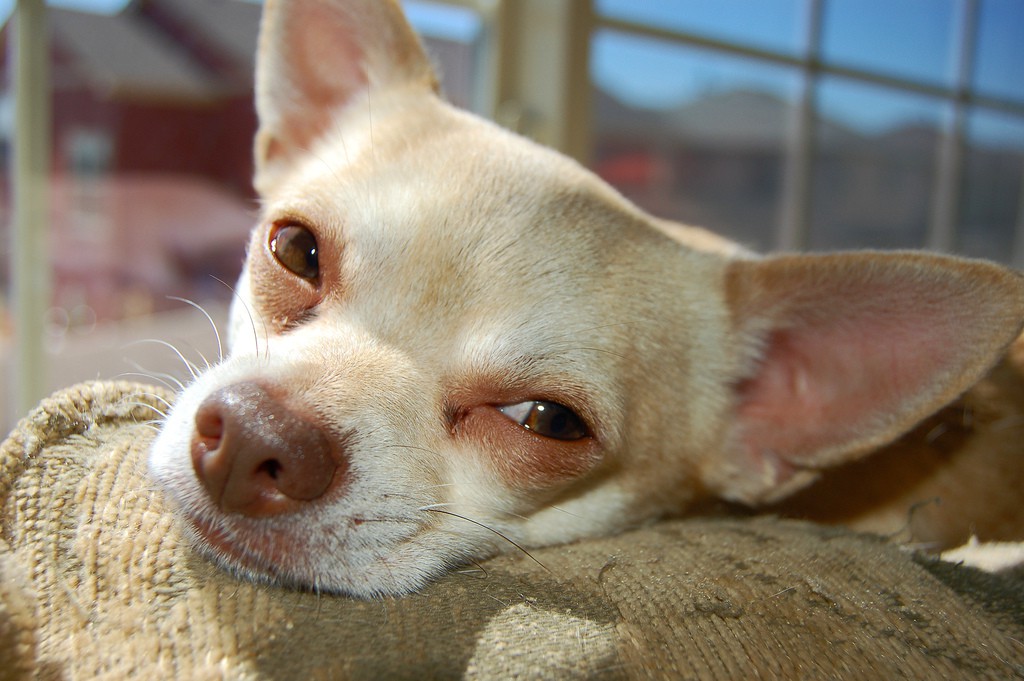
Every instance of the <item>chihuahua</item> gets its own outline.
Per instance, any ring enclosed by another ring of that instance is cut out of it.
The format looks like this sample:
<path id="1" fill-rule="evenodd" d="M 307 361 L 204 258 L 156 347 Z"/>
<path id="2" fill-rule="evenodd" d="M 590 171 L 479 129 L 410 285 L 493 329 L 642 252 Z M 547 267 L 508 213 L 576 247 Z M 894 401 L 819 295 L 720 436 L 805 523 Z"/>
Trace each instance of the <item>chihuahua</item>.
<path id="1" fill-rule="evenodd" d="M 255 185 L 264 201 L 231 311 L 229 354 L 182 391 L 153 446 L 148 465 L 204 551 L 246 577 L 367 597 L 408 592 L 460 564 L 512 547 L 548 545 L 616 532 L 665 516 L 708 509 L 713 500 L 887 532 L 916 520 L 915 538 L 943 546 L 1024 529 L 1018 498 L 1022 480 L 1016 414 L 990 413 L 985 405 L 1014 389 L 986 377 L 1019 335 L 1024 317 L 1024 278 L 995 264 L 912 252 L 758 256 L 708 232 L 651 218 L 577 163 L 442 101 L 431 65 L 395 0 L 266 0 L 259 45 Z M 1000 446 L 976 445 L 994 431 Z M 1017 380 L 1016 363 L 998 369 Z"/>

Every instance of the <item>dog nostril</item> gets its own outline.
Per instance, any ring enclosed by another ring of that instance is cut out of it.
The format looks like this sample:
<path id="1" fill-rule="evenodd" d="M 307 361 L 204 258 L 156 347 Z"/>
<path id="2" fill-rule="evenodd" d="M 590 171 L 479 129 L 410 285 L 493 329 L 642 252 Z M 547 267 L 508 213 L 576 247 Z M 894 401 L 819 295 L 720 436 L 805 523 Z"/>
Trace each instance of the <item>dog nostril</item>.
<path id="1" fill-rule="evenodd" d="M 297 510 L 303 503 L 319 498 L 336 482 L 343 478 L 346 461 L 341 446 L 335 446 L 315 424 L 293 412 L 255 383 L 245 382 L 223 388 L 208 396 L 197 410 L 191 450 L 193 467 L 198 478 L 214 502 L 223 510 L 257 517 L 281 514 Z"/>
<path id="2" fill-rule="evenodd" d="M 257 470 L 265 473 L 271 478 L 276 480 L 278 476 L 278 472 L 282 465 L 276 460 L 268 460 L 261 463 L 257 468 Z"/>
<path id="3" fill-rule="evenodd" d="M 219 409 L 211 405 L 206 400 L 197 412 L 195 419 L 195 431 L 197 437 L 208 451 L 217 448 L 223 435 L 224 423 Z"/>

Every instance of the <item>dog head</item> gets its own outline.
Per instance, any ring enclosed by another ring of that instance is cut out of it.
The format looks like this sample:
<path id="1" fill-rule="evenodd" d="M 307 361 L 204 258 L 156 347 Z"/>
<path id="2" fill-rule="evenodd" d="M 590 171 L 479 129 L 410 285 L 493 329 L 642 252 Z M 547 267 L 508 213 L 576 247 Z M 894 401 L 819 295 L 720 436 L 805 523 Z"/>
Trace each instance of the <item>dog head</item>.
<path id="1" fill-rule="evenodd" d="M 774 501 L 809 483 L 823 467 L 843 463 L 897 436 L 980 378 L 1019 331 L 1024 295 L 1020 277 L 990 264 L 908 253 L 759 257 L 701 230 L 662 223 L 642 213 L 578 164 L 444 103 L 428 61 L 395 3 L 381 0 L 267 0 L 261 36 L 257 83 L 256 185 L 264 201 L 232 312 L 230 354 L 182 393 L 152 450 L 149 468 L 180 508 L 202 546 L 229 566 L 250 576 L 365 596 L 411 590 L 451 567 L 511 546 L 554 543 L 610 532 L 717 497 L 750 504 Z"/>

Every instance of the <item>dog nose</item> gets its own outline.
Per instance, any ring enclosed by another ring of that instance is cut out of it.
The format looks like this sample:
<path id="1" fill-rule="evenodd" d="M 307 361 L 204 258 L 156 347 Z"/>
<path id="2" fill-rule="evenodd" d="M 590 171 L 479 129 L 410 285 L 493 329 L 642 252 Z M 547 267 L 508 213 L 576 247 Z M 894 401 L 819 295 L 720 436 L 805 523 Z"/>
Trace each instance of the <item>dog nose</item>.
<path id="1" fill-rule="evenodd" d="M 207 397 L 197 410 L 191 448 L 192 463 L 198 479 L 221 510 L 257 517 L 280 515 L 298 510 L 304 503 L 320 498 L 343 472 L 339 470 L 344 460 L 342 449 L 333 450 L 329 439 L 316 425 L 292 411 L 255 382 L 241 382 L 218 390 Z"/>

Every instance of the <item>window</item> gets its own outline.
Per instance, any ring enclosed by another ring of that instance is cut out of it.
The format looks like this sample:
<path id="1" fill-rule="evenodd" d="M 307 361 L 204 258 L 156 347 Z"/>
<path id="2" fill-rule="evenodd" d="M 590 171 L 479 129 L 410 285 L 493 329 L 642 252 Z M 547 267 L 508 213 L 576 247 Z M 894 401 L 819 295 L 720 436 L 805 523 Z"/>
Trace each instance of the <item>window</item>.
<path id="1" fill-rule="evenodd" d="M 445 92 L 454 103 L 478 111 L 576 156 L 642 206 L 663 217 L 704 225 L 758 249 L 928 247 L 1024 265 L 1024 40 L 1024 4 L 1018 0 L 756 0 L 404 0 L 403 4 L 442 74 Z M 130 374 L 133 362 L 149 372 L 188 375 L 180 359 L 161 344 L 125 346 L 147 337 L 176 344 L 196 362 L 217 352 L 206 318 L 174 297 L 192 298 L 222 324 L 257 206 L 251 187 L 252 71 L 260 8 L 259 0 L 58 0 L 47 16 L 51 39 L 48 67 L 53 112 L 51 209 L 53 293 L 46 334 L 47 391 L 77 380 Z M 0 158 L 8 159 L 14 138 L 11 87 L 0 87 Z M 0 314 L 0 370 L 10 381 L 12 318 Z M 10 191 L 0 192 L 0 244 L 9 249 Z M 15 413 L 0 401 L 0 426 L 9 426 Z M 12 29 L 7 24 L 1 38 L 9 46 Z M 12 0 L 0 0 L 0 13 L 12 7 Z M 0 272 L 8 285 L 7 257 Z"/>
<path id="2" fill-rule="evenodd" d="M 591 66 L 595 88 L 593 105 L 595 134 L 592 160 L 595 170 L 629 197 L 655 214 L 697 224 L 726 227 L 731 237 L 761 249 L 769 246 L 780 216 L 788 120 L 799 99 L 799 77 L 794 68 L 758 61 L 744 55 L 714 52 L 687 44 L 603 28 L 594 34 Z"/>
<path id="3" fill-rule="evenodd" d="M 1024 4 L 1011 0 L 681 0 L 645 4 L 621 0 L 597 0 L 589 72 L 594 86 L 592 158 L 595 170 L 653 213 L 708 227 L 759 248 L 930 247 L 1024 265 L 1024 205 L 1021 200 L 1024 165 L 1024 81 L 1018 76 L 1024 60 Z"/>
<path id="4" fill-rule="evenodd" d="M 187 366 L 164 342 L 173 344 L 196 365 L 217 358 L 217 341 L 207 318 L 180 298 L 200 304 L 223 329 L 249 232 L 257 218 L 258 206 L 251 184 L 251 151 L 256 122 L 252 104 L 252 79 L 261 5 L 251 0 L 61 0 L 48 8 L 44 20 L 51 36 L 47 64 L 51 109 L 48 254 L 52 272 L 50 308 L 45 314 L 43 366 L 23 369 L 40 383 L 31 403 L 50 391 L 80 380 L 123 377 L 151 381 L 188 378 Z M 481 16 L 470 5 L 408 0 L 407 10 L 444 77 L 445 93 L 458 105 L 480 109 L 484 34 Z M 0 372 L 10 384 L 23 362 L 12 354 L 15 327 L 6 305 L 0 305 Z M 14 134 L 12 90 L 5 81 L 0 96 L 0 148 L 6 161 Z M 27 406 L 12 406 L 10 392 L 0 393 L 0 427 L 5 431 Z M 9 248 L 10 191 L 0 192 L 0 242 Z M 9 61 L 14 29 L 10 21 L 3 25 L 4 61 Z M 6 300 L 10 282 L 6 248 L 0 272 Z M 15 3 L 0 0 L 1 16 L 6 19 Z"/>
<path id="5" fill-rule="evenodd" d="M 484 71 L 486 40 L 483 20 L 479 12 L 470 7 L 423 0 L 404 0 L 403 7 L 410 22 L 423 38 L 424 46 L 434 63 L 441 77 L 444 94 L 453 104 L 471 110 L 486 113 L 482 90 L 482 80 L 485 76 Z"/>

